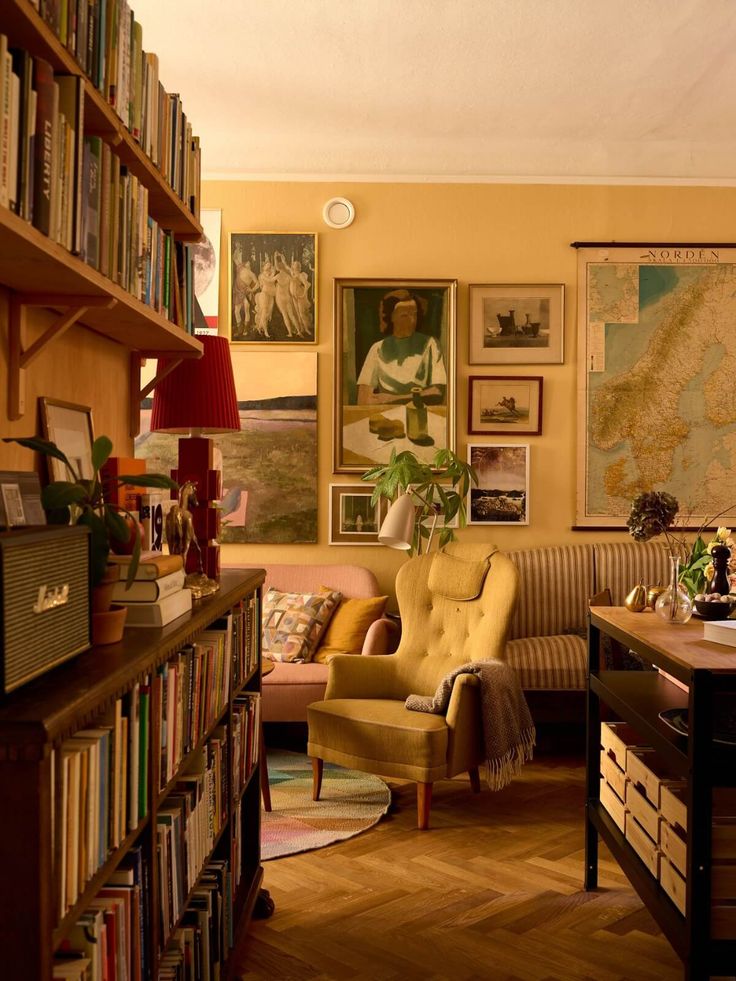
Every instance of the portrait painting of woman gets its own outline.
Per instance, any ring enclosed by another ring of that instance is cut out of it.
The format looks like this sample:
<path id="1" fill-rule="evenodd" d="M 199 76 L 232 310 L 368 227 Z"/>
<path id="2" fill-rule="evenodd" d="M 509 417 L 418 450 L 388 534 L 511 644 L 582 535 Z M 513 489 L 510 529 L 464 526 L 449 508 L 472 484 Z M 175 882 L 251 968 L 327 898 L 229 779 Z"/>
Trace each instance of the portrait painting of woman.
<path id="1" fill-rule="evenodd" d="M 335 472 L 358 472 L 373 464 L 388 461 L 393 450 L 411 449 L 420 460 L 431 461 L 439 448 L 454 448 L 454 354 L 456 282 L 449 280 L 336 280 L 335 309 L 336 313 L 335 366 L 336 387 L 335 430 Z"/>

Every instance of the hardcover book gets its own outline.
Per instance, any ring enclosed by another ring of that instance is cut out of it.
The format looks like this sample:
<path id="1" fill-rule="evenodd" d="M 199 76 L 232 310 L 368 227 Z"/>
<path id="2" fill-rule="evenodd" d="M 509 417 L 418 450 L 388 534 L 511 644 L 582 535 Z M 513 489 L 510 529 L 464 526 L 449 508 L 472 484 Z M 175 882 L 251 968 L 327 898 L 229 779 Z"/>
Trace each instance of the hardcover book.
<path id="1" fill-rule="evenodd" d="M 729 646 L 736 647 L 736 620 L 726 620 L 722 621 L 706 621 L 703 625 L 703 639 L 709 641 Z"/>
<path id="2" fill-rule="evenodd" d="M 155 579 L 150 579 L 134 581 L 126 590 L 126 582 L 122 579 L 114 584 L 112 600 L 115 603 L 129 604 L 127 603 L 155 602 L 181 590 L 184 586 L 185 574 L 181 568 L 173 572 Z"/>
<path id="3" fill-rule="evenodd" d="M 56 89 L 51 65 L 43 59 L 36 57 L 34 61 L 34 88 L 36 92 L 36 115 L 33 174 L 34 181 L 33 194 L 33 225 L 47 236 L 50 230 L 52 199 L 52 155 L 56 109 L 54 103 Z"/>
<path id="4" fill-rule="evenodd" d="M 177 554 L 172 555 L 152 551 L 141 553 L 139 565 L 134 580 L 155 580 L 183 569 L 183 563 L 182 556 Z M 120 579 L 126 580 L 132 556 L 128 555 L 110 555 L 108 560 L 120 566 Z"/>
<path id="5" fill-rule="evenodd" d="M 192 592 L 186 588 L 181 590 L 153 603 L 138 603 L 129 605 L 126 621 L 126 627 L 162 627 L 178 617 L 190 611 L 192 606 Z"/>

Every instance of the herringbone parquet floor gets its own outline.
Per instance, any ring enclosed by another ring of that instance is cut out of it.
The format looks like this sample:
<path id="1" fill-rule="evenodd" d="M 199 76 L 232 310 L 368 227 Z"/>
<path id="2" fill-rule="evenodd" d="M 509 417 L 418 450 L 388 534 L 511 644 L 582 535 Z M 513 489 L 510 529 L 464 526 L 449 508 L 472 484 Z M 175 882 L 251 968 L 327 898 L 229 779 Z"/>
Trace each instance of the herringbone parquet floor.
<path id="1" fill-rule="evenodd" d="M 253 922 L 248 939 L 236 955 L 235 978 L 277 981 L 595 981 L 671 981 L 682 978 L 682 965 L 608 853 L 602 852 L 600 890 L 589 894 L 582 891 L 584 767 L 580 759 L 543 757 L 524 767 L 523 775 L 502 792 L 473 795 L 464 777 L 435 784 L 430 832 L 416 832 L 414 786 L 392 784 L 394 802 L 388 815 L 374 828 L 353 839 L 325 849 L 265 863 L 265 883 L 277 905 L 270 920 Z"/>

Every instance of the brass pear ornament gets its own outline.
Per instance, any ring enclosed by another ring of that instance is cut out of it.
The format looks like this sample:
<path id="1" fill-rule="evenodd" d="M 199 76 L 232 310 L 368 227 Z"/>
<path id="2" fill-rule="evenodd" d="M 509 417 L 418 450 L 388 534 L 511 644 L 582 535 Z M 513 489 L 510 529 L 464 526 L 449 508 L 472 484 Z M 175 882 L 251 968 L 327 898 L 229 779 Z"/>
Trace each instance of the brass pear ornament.
<path id="1" fill-rule="evenodd" d="M 650 585 L 647 590 L 647 604 L 653 611 L 655 607 L 656 601 L 661 593 L 666 592 L 667 587 L 658 583 L 655 585 Z"/>
<path id="2" fill-rule="evenodd" d="M 632 590 L 626 597 L 624 604 L 627 609 L 633 613 L 642 613 L 647 606 L 647 588 L 641 583 L 632 589 Z"/>

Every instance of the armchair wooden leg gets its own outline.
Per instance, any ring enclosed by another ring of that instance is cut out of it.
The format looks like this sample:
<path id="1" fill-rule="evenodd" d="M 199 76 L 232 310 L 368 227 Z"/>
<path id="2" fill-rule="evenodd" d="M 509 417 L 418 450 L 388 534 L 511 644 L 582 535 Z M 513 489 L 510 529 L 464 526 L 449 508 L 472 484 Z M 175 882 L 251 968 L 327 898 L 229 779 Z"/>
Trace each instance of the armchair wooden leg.
<path id="1" fill-rule="evenodd" d="M 427 830 L 429 827 L 429 818 L 431 806 L 432 794 L 432 783 L 417 782 L 417 804 L 418 830 Z"/>
<path id="2" fill-rule="evenodd" d="M 323 772 L 323 760 L 319 758 L 312 758 L 313 780 L 313 800 L 318 802 L 320 794 Z"/>
<path id="3" fill-rule="evenodd" d="M 481 788 L 479 772 L 479 767 L 474 767 L 468 770 L 468 776 L 469 774 L 471 788 L 473 793 L 481 793 Z"/>

